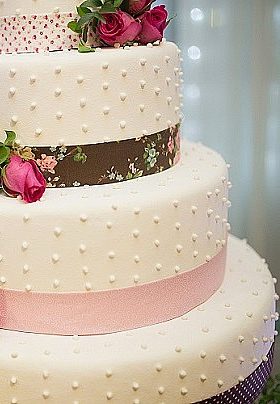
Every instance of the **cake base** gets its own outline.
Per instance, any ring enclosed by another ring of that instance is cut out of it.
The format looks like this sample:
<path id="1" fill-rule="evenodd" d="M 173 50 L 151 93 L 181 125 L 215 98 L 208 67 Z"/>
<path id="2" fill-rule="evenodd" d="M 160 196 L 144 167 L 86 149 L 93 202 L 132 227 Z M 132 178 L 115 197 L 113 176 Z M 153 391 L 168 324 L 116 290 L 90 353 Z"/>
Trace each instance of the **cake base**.
<path id="1" fill-rule="evenodd" d="M 260 395 L 264 388 L 268 380 L 272 370 L 273 365 L 274 349 L 273 345 L 267 356 L 267 361 L 263 362 L 253 373 L 242 382 L 237 385 L 233 387 L 229 390 L 220 394 L 219 395 L 199 402 L 199 404 L 245 404 L 253 404 Z"/>
<path id="2" fill-rule="evenodd" d="M 216 396 L 233 388 L 269 361 L 269 354 L 274 340 L 275 318 L 275 309 L 274 282 L 265 262 L 243 241 L 230 237 L 228 245 L 228 254 L 225 280 L 218 292 L 202 305 L 179 318 L 168 322 L 127 332 L 99 336 L 69 337 L 34 334 L 0 330 L 0 384 L 1 404 L 13 403 L 28 404 L 52 403 L 59 404 L 101 404 L 111 402 L 122 404 L 163 404 L 194 403 Z"/>

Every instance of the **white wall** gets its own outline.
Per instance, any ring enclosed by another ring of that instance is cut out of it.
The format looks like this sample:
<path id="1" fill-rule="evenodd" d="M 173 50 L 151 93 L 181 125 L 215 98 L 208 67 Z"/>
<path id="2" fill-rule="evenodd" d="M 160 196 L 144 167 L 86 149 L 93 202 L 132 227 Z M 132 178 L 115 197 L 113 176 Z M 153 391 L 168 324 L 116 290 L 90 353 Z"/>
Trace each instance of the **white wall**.
<path id="1" fill-rule="evenodd" d="M 183 50 L 184 56 L 185 84 L 184 88 L 185 100 L 185 108 L 184 135 L 190 139 L 203 142 L 219 151 L 231 165 L 231 178 L 233 185 L 231 196 L 232 203 L 231 216 L 232 232 L 242 238 L 246 237 L 251 245 L 267 260 L 274 275 L 280 279 L 280 0 L 167 0 L 157 2 L 167 4 L 171 14 L 177 14 L 177 18 L 172 22 L 167 33 L 168 38 L 177 42 Z M 276 361 L 275 371 L 280 371 L 280 361 Z M 276 347 L 280 358 L 280 345 L 278 340 Z"/>
<path id="2" fill-rule="evenodd" d="M 167 37 L 179 43 L 184 53 L 185 87 L 185 110 L 184 133 L 189 139 L 199 140 L 220 151 L 232 166 L 231 177 L 234 186 L 231 193 L 232 202 L 231 217 L 233 233 L 245 238 L 268 260 L 274 273 L 280 270 L 280 106 L 280 0 L 174 0 L 157 2 L 167 4 L 171 14 L 178 14 L 168 30 Z"/>

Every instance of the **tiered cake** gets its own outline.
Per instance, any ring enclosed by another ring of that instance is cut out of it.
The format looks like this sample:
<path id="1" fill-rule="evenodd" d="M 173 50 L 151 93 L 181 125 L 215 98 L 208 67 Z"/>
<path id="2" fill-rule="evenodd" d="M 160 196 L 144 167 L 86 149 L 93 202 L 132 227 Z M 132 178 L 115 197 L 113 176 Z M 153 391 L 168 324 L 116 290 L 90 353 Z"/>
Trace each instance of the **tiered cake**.
<path id="1" fill-rule="evenodd" d="M 194 403 L 203 400 L 208 403 L 251 403 L 260 392 L 271 370 L 276 314 L 274 282 L 266 264 L 245 242 L 228 235 L 228 188 L 228 166 L 218 154 L 200 144 L 180 142 L 181 101 L 180 86 L 181 79 L 180 52 L 176 45 L 165 41 L 139 47 L 137 43 L 115 48 L 102 47 L 83 55 L 74 50 L 80 37 L 66 28 L 80 2 L 72 0 L 0 0 L 0 97 L 0 137 L 7 130 L 17 132 L 17 151 L 24 145 L 45 177 L 48 187 L 40 201 L 30 204 L 0 195 L 0 404 L 37 404 L 46 402 L 58 404 L 100 404 L 110 402 L 122 404 L 161 404 Z"/>

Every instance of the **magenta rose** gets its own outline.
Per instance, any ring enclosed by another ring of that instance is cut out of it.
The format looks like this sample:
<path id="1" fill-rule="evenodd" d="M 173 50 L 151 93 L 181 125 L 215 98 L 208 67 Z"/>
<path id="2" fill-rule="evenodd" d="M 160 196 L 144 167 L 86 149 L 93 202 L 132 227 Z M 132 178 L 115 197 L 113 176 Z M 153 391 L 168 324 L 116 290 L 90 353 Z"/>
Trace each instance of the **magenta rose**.
<path id="1" fill-rule="evenodd" d="M 168 24 L 167 20 L 168 16 L 168 13 L 164 5 L 160 5 L 146 12 L 138 18 L 141 19 L 142 29 L 138 38 L 142 44 L 146 44 L 150 42 L 154 42 L 163 38 L 164 31 Z"/>
<path id="2" fill-rule="evenodd" d="M 131 14 L 138 14 L 142 12 L 145 8 L 149 6 L 152 2 L 151 0 L 128 0 L 128 12 Z"/>
<path id="3" fill-rule="evenodd" d="M 139 34 L 141 30 L 141 26 L 140 22 L 135 20 L 133 17 L 126 13 L 119 10 L 117 13 L 112 13 L 103 15 L 107 22 L 99 22 L 97 29 L 97 33 L 102 41 L 103 41 L 107 44 L 112 46 L 116 43 L 123 45 L 128 42 L 134 41 Z"/>
<path id="4" fill-rule="evenodd" d="M 43 175 L 40 171 L 35 161 L 33 160 L 23 160 L 20 156 L 12 155 L 8 164 L 5 169 L 5 173 L 3 177 L 3 181 L 5 189 L 8 194 L 15 196 L 20 195 L 24 201 L 29 203 L 38 201 L 44 193 L 46 188 L 46 182 Z"/>

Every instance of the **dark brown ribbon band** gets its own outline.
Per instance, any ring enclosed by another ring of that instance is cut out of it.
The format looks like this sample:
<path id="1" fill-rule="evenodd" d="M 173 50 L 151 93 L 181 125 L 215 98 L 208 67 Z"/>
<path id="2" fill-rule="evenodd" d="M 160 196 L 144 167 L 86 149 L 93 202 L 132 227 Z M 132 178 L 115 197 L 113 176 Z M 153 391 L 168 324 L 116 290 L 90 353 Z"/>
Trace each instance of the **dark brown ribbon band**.
<path id="1" fill-rule="evenodd" d="M 48 187 L 68 187 L 90 185 L 114 183 L 137 178 L 161 172 L 170 168 L 178 162 L 180 158 L 180 139 L 179 124 L 158 133 L 137 138 L 120 141 L 109 142 L 86 145 L 61 146 L 51 147 L 47 146 L 41 147 L 31 147 L 30 151 L 34 154 L 35 160 L 46 179 Z"/>

